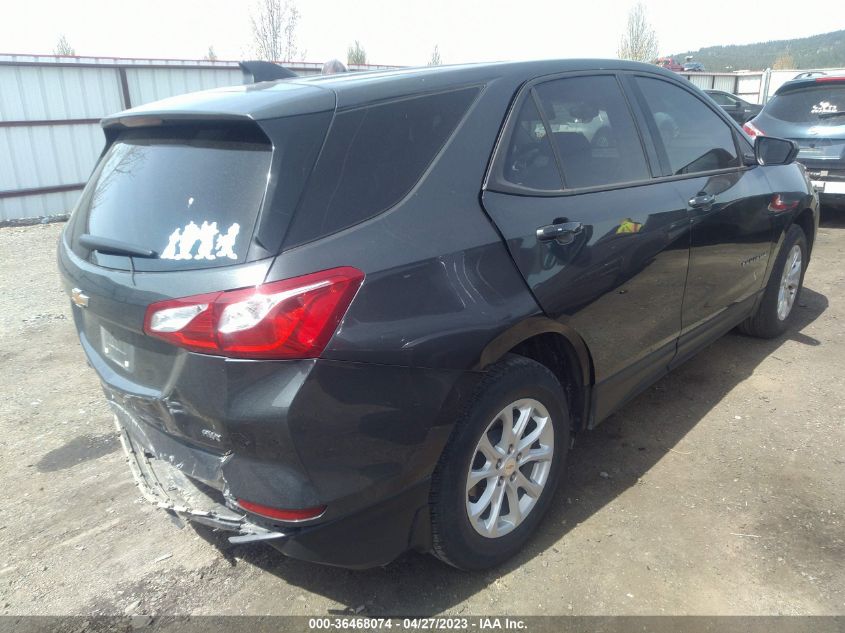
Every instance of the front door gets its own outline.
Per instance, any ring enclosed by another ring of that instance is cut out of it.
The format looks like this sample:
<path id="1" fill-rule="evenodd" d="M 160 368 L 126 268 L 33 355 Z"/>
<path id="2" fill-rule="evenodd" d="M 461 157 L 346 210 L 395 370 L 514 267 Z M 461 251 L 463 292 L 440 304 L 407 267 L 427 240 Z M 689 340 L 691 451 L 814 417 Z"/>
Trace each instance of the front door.
<path id="1" fill-rule="evenodd" d="M 688 279 L 683 304 L 683 327 L 676 364 L 682 362 L 708 340 L 715 339 L 730 329 L 749 312 L 764 281 L 773 238 L 772 215 L 768 207 L 772 200 L 771 188 L 761 167 L 744 165 L 743 153 L 751 151 L 750 145 L 742 144 L 731 125 L 697 95 L 672 82 L 650 76 L 638 76 L 635 80 L 641 102 L 653 134 L 665 176 L 671 177 L 679 199 L 689 207 L 692 232 Z"/>

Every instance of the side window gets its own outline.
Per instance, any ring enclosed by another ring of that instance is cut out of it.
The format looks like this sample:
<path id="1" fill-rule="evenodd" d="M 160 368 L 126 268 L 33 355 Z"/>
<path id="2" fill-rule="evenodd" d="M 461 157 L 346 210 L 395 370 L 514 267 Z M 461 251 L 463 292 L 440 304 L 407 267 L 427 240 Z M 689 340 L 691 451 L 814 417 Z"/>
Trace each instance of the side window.
<path id="1" fill-rule="evenodd" d="M 610 75 L 601 75 L 560 79 L 537 85 L 536 92 L 550 127 L 551 136 L 560 158 L 564 182 L 566 189 L 598 186 L 649 179 L 651 177 L 632 115 L 615 77 Z"/>
<path id="2" fill-rule="evenodd" d="M 382 213 L 399 202 L 414 186 L 451 136 L 479 93 L 479 88 L 473 87 L 382 103 L 337 113 L 285 242 L 288 247 L 336 232 Z"/>
<path id="3" fill-rule="evenodd" d="M 541 117 L 530 93 L 523 103 L 515 124 L 510 133 L 503 169 L 503 178 L 510 183 L 524 187 L 541 190 L 561 190 L 562 184 L 551 144 Z"/>
<path id="4" fill-rule="evenodd" d="M 718 104 L 722 106 L 729 106 L 734 104 L 735 102 L 724 93 L 718 92 L 707 93 Z"/>
<path id="5" fill-rule="evenodd" d="M 687 174 L 722 169 L 741 165 L 731 128 L 699 99 L 680 87 L 666 81 L 638 76 L 636 80 L 644 96 L 666 155 L 672 174 Z"/>

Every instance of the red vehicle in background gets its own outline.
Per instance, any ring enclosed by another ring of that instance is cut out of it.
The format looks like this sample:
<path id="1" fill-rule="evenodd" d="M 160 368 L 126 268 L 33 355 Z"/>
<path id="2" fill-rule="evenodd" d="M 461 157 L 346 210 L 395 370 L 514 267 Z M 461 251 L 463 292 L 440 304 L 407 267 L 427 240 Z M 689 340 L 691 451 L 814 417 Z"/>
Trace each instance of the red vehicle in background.
<path id="1" fill-rule="evenodd" d="M 680 72 L 684 70 L 683 65 L 677 62 L 671 57 L 662 57 L 657 59 L 656 64 L 661 67 L 674 72 Z"/>

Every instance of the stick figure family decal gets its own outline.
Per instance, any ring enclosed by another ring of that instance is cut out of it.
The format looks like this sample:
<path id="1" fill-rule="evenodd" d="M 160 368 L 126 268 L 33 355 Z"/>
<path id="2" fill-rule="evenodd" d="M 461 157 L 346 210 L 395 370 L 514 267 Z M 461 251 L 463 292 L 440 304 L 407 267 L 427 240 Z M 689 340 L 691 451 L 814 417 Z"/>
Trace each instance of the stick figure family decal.
<path id="1" fill-rule="evenodd" d="M 168 244 L 160 255 L 160 259 L 185 260 L 213 260 L 219 258 L 239 259 L 233 250 L 240 228 L 239 223 L 233 223 L 228 229 L 226 233 L 222 233 L 218 230 L 217 223 L 204 221 L 199 225 L 192 221 L 182 229 L 177 228 L 170 234 Z"/>

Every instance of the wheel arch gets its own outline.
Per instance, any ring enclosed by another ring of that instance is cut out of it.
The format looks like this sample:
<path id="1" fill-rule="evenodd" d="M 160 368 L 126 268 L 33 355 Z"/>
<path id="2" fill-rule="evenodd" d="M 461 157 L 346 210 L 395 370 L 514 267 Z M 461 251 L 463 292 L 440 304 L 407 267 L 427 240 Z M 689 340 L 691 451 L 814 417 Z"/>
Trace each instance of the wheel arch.
<path id="1" fill-rule="evenodd" d="M 573 423 L 573 430 L 579 430 L 588 426 L 589 416 L 590 393 L 594 380 L 594 373 L 592 357 L 584 340 L 574 329 L 544 316 L 529 318 L 515 325 L 492 340 L 483 350 L 477 368 L 483 371 L 509 354 L 515 354 L 529 358 L 545 366 L 554 373 L 566 391 Z"/>
<path id="2" fill-rule="evenodd" d="M 803 230 L 807 240 L 808 260 L 813 248 L 816 230 L 815 215 L 811 208 L 805 208 L 795 216 L 792 223 L 797 225 Z M 785 228 L 788 230 L 789 226 Z"/>
<path id="3" fill-rule="evenodd" d="M 763 289 L 774 272 L 774 264 L 788 232 L 793 225 L 798 226 L 804 232 L 807 242 L 807 262 L 809 262 L 816 236 L 818 223 L 818 210 L 814 210 L 810 202 L 810 206 L 799 205 L 800 211 L 795 210 L 787 217 L 783 217 L 777 222 L 771 245 L 770 255 L 766 270 L 763 285 Z M 755 311 L 762 297 L 762 292 L 754 306 Z"/>

